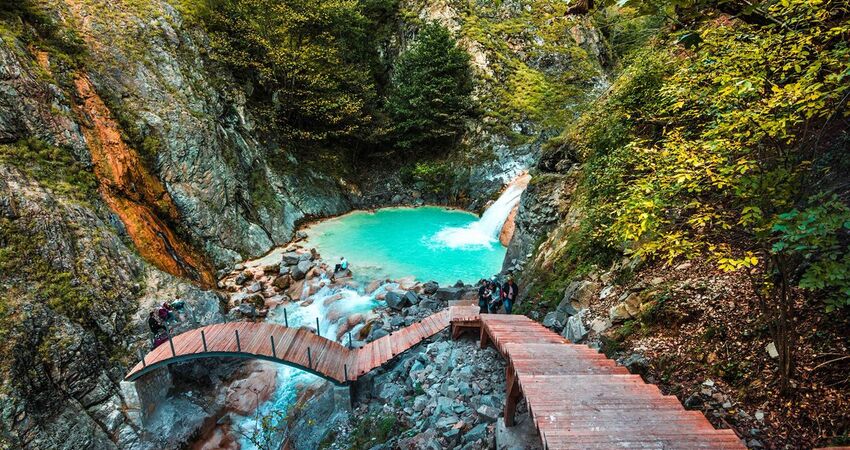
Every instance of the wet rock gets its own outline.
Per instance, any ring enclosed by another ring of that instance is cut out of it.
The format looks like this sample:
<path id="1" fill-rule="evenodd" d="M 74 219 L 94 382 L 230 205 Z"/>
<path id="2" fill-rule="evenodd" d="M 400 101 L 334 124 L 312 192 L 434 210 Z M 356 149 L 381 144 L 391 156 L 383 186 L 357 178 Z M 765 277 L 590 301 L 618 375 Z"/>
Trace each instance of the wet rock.
<path id="1" fill-rule="evenodd" d="M 382 328 L 373 327 L 367 338 L 367 342 L 371 342 L 373 341 L 389 335 L 389 332 L 385 330 Z"/>
<path id="2" fill-rule="evenodd" d="M 253 279 L 253 274 L 250 272 L 242 272 L 238 274 L 234 280 L 235 284 L 240 286 L 244 284 L 248 281 L 252 279 Z"/>

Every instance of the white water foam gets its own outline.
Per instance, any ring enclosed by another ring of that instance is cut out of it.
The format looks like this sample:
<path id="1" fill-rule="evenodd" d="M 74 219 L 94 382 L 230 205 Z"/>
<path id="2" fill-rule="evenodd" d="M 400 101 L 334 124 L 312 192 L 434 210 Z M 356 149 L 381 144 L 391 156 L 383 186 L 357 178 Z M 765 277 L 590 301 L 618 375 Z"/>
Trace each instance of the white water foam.
<path id="1" fill-rule="evenodd" d="M 441 230 L 432 238 L 432 242 L 438 245 L 454 249 L 476 247 L 489 247 L 498 242 L 500 232 L 511 212 L 519 202 L 522 194 L 527 186 L 530 177 L 524 174 L 512 182 L 496 201 L 487 209 L 478 221 L 463 227 L 448 227 Z"/>

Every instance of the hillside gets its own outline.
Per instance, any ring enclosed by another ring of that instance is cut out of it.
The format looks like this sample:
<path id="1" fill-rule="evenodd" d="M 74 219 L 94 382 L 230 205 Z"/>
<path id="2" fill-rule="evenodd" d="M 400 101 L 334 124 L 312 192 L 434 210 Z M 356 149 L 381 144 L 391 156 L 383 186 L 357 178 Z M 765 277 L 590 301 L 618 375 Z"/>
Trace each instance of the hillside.
<path id="1" fill-rule="evenodd" d="M 446 205 L 480 213 L 523 170 L 533 177 L 518 207 L 503 269 L 516 275 L 522 292 L 514 311 L 613 356 L 722 428 L 732 428 L 752 448 L 806 448 L 850 443 L 850 158 L 850 8 L 841 0 L 678 1 L 432 0 L 25 0 L 0 3 L 0 375 L 0 448 L 157 448 L 119 383 L 150 345 L 147 313 L 167 299 L 182 299 L 193 315 L 171 332 L 234 319 L 235 300 L 248 287 L 233 284 L 249 260 L 303 238 L 295 233 L 305 222 L 388 206 Z M 216 413 L 202 411 L 196 422 L 171 424 L 169 445 L 189 446 Z M 200 374 L 186 369 L 177 378 L 188 386 L 212 389 Z M 370 425 L 353 422 L 354 443 Z M 248 370 L 223 364 L 227 377 Z M 279 280 L 263 273 L 262 288 Z M 470 368 L 479 352 L 467 349 Z"/>

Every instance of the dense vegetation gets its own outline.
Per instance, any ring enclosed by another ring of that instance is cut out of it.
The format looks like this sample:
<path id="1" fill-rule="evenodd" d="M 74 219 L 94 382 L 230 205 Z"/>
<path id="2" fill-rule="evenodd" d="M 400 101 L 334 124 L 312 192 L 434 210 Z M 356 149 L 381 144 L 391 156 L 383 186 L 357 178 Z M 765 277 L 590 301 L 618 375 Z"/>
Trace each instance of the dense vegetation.
<path id="1" fill-rule="evenodd" d="M 850 192 L 847 181 L 848 121 L 847 101 L 850 96 L 850 11 L 843 1 L 784 0 L 759 2 L 745 9 L 730 1 L 711 8 L 706 2 L 629 2 L 638 16 L 647 13 L 669 18 L 656 39 L 628 51 L 617 83 L 559 138 L 551 143 L 550 150 L 572 155 L 586 164 L 581 191 L 588 218 L 563 252 L 559 270 L 571 274 L 602 255 L 628 254 L 670 262 L 683 259 L 710 258 L 720 270 L 746 272 L 760 303 L 763 318 L 779 350 L 779 382 L 785 390 L 794 374 L 795 318 L 799 308 L 823 308 L 843 315 L 850 304 Z M 604 19 L 610 12 L 603 8 L 595 13 Z"/>
<path id="2" fill-rule="evenodd" d="M 404 149 L 414 149 L 432 145 L 450 149 L 463 132 L 472 107 L 471 98 L 473 83 L 468 54 L 457 46 L 447 29 L 431 23 L 423 28 L 413 46 L 398 59 L 393 78 L 393 89 L 388 101 L 388 113 L 393 120 L 397 145 Z"/>
<path id="3" fill-rule="evenodd" d="M 427 24 L 394 69 L 396 74 L 390 79 L 391 61 L 380 53 L 387 50 L 399 9 L 398 0 L 323 0 L 319 1 L 223 0 L 184 0 L 183 6 L 209 30 L 212 57 L 230 68 L 237 77 L 255 87 L 252 98 L 268 132 L 299 148 L 336 146 L 357 149 L 364 147 L 374 149 L 393 148 L 427 150 L 451 145 L 462 131 L 471 106 L 472 81 L 468 58 L 445 29 L 437 25 Z"/>

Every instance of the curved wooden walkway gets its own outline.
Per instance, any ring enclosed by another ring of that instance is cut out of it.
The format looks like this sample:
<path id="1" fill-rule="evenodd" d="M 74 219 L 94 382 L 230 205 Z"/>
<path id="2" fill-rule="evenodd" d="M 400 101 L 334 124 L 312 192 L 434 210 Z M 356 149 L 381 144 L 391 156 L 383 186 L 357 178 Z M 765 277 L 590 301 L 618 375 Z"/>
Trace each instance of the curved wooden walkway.
<path id="1" fill-rule="evenodd" d="M 478 306 L 453 306 L 387 336 L 378 339 L 358 349 L 352 350 L 334 341 L 324 338 L 305 328 L 289 328 L 282 325 L 268 323 L 234 322 L 210 325 L 183 333 L 160 345 L 145 356 L 126 376 L 126 381 L 133 381 L 154 370 L 172 364 L 201 358 L 220 357 L 236 357 L 266 360 L 299 368 L 317 375 L 337 384 L 346 384 L 355 380 L 364 374 L 386 363 L 401 353 L 448 327 L 453 318 L 462 319 L 478 313 Z"/>
<path id="2" fill-rule="evenodd" d="M 656 449 L 745 449 L 733 430 L 715 430 L 700 411 L 686 411 L 675 396 L 663 395 L 656 386 L 647 384 L 637 375 L 632 375 L 623 367 L 587 346 L 574 344 L 525 316 L 481 314 L 479 321 L 482 348 L 491 342 L 507 361 L 506 376 L 507 398 L 504 413 L 506 426 L 513 426 L 517 402 L 524 396 L 531 417 L 546 449 L 600 449 L 623 448 Z"/>
<path id="3" fill-rule="evenodd" d="M 241 322 L 218 324 L 186 332 L 157 347 L 129 372 L 126 379 L 132 381 L 155 369 L 174 363 L 200 358 L 225 356 L 263 359 L 301 368 L 341 385 L 349 383 L 451 325 L 453 338 L 468 329 L 480 329 L 481 346 L 494 345 L 507 361 L 506 376 L 507 397 L 504 412 L 506 426 L 513 426 L 517 402 L 524 397 L 532 420 L 546 449 L 745 449 L 733 430 L 715 430 L 700 411 L 686 411 L 675 396 L 663 395 L 658 388 L 645 382 L 602 354 L 586 346 L 574 344 L 525 316 L 478 314 L 478 306 L 452 306 L 417 323 L 354 350 L 302 328 L 289 328 L 274 324 Z"/>

